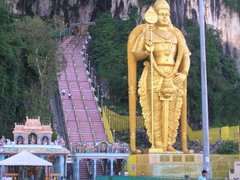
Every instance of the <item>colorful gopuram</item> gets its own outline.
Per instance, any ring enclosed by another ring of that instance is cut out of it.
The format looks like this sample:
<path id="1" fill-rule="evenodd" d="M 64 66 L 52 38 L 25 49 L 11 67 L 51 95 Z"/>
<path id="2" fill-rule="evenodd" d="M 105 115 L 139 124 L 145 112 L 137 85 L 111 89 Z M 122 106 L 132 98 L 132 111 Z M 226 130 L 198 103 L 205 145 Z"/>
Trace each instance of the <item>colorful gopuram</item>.
<path id="1" fill-rule="evenodd" d="M 15 144 L 32 144 L 45 145 L 49 145 L 51 141 L 52 133 L 51 125 L 42 125 L 40 121 L 40 117 L 39 117 L 36 119 L 29 119 L 28 116 L 25 124 L 16 124 L 15 122 L 15 127 L 13 132 L 14 136 L 14 140 Z"/>
<path id="2" fill-rule="evenodd" d="M 35 155 L 52 163 L 52 166 L 48 172 L 53 176 L 61 178 L 66 177 L 66 172 L 65 170 L 67 166 L 66 161 L 67 155 L 71 152 L 65 148 L 65 142 L 62 138 L 58 137 L 53 143 L 52 140 L 52 136 L 53 132 L 51 128 L 51 124 L 45 125 L 41 124 L 40 117 L 35 119 L 31 119 L 27 117 L 25 124 L 19 124 L 15 123 L 15 126 L 13 131 L 14 137 L 14 141 L 11 141 L 3 136 L 0 141 L 0 162 L 6 159 L 23 151 L 27 151 Z M 16 177 L 20 178 L 23 177 L 21 168 L 17 164 L 20 162 L 13 162 L 12 166 L 2 166 L 0 173 L 0 180 L 4 177 L 12 177 L 12 178 Z M 43 172 L 41 168 L 35 168 L 34 174 L 35 178 L 43 177 Z M 26 164 L 26 171 L 28 171 L 29 167 L 28 168 Z M 28 160 L 31 161 L 31 159 Z M 16 163 L 16 165 L 13 164 Z"/>

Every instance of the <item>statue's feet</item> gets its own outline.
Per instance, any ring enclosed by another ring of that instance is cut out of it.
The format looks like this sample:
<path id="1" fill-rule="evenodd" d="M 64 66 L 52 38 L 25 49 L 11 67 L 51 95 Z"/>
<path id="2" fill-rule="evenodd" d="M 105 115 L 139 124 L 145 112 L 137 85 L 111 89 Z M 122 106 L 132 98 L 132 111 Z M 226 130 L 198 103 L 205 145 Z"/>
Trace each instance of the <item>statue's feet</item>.
<path id="1" fill-rule="evenodd" d="M 151 153 L 149 154 L 154 153 L 163 153 L 164 152 L 163 148 L 151 147 L 148 151 L 148 153 Z"/>
<path id="2" fill-rule="evenodd" d="M 133 149 L 130 151 L 134 154 L 141 154 L 143 152 L 139 149 Z"/>
<path id="3" fill-rule="evenodd" d="M 136 149 L 136 153 L 134 154 L 141 154 L 143 152 L 139 149 Z"/>
<path id="4" fill-rule="evenodd" d="M 194 150 L 190 149 L 185 149 L 182 151 L 186 154 L 193 154 L 194 152 Z"/>
<path id="5" fill-rule="evenodd" d="M 172 152 L 176 152 L 178 151 L 171 146 L 168 146 L 167 149 L 167 151 Z"/>
<path id="6" fill-rule="evenodd" d="M 156 148 L 160 148 L 163 149 L 163 147 L 162 142 L 158 141 L 155 141 L 155 146 Z"/>

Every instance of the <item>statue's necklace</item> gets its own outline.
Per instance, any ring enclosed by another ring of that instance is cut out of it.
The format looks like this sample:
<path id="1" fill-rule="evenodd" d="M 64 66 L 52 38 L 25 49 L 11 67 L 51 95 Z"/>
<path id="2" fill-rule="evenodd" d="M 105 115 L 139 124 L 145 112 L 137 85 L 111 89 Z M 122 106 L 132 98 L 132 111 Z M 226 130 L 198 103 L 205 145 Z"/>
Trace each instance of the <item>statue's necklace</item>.
<path id="1" fill-rule="evenodd" d="M 167 40 L 173 37 L 173 35 L 170 31 L 166 31 L 158 29 L 155 31 L 155 33 L 164 39 Z"/>
<path id="2" fill-rule="evenodd" d="M 168 38 L 169 39 L 163 38 L 164 37 L 160 36 L 162 38 L 161 43 L 162 50 L 164 51 L 165 56 L 169 56 L 173 48 L 173 43 L 174 39 L 172 35 Z"/>
<path id="3" fill-rule="evenodd" d="M 171 31 L 167 31 L 159 29 L 158 29 L 154 32 L 163 39 L 162 46 L 163 49 L 164 47 L 164 54 L 167 56 L 169 56 L 172 50 L 173 46 L 173 33 L 172 35 Z"/>

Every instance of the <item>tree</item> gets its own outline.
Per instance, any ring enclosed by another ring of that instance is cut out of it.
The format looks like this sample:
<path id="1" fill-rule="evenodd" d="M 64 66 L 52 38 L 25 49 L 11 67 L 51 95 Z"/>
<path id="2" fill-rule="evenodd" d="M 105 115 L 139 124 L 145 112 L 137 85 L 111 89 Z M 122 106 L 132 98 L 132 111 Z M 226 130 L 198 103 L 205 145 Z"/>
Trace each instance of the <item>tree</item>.
<path id="1" fill-rule="evenodd" d="M 18 47 L 20 44 L 19 39 L 16 37 L 11 25 L 12 25 L 12 20 L 5 4 L 0 0 L 0 23 L 1 21 L 0 31 L 0 88 L 0 133 L 4 134 L 7 136 L 12 136 L 11 130 L 15 122 L 19 120 L 22 116 L 22 105 L 21 101 L 22 93 L 22 72 L 23 68 L 21 62 L 19 58 L 19 52 Z"/>
<path id="2" fill-rule="evenodd" d="M 227 140 L 229 141 L 222 141 L 217 148 L 217 150 L 216 150 L 218 154 L 237 154 L 239 153 L 238 148 L 238 143 L 233 141 Z"/>
<path id="3" fill-rule="evenodd" d="M 15 28 L 23 44 L 22 49 L 22 60 L 25 61 L 25 64 L 31 77 L 31 81 L 27 80 L 29 84 L 28 83 L 24 93 L 25 98 L 24 102 L 26 111 L 29 116 L 40 116 L 48 119 L 47 122 L 51 118 L 51 114 L 49 106 L 49 99 L 53 92 L 56 87 L 54 87 L 54 82 L 56 79 L 57 67 L 63 67 L 64 63 L 63 59 L 59 55 L 58 51 L 57 40 L 54 36 L 54 29 L 51 27 L 56 27 L 53 25 L 45 22 L 38 17 L 24 17 L 24 18 L 15 22 Z"/>
<path id="4" fill-rule="evenodd" d="M 46 122 L 50 122 L 51 114 L 49 106 L 49 101 L 52 93 L 55 88 L 54 83 L 56 79 L 57 72 L 61 70 L 65 64 L 65 60 L 57 49 L 58 44 L 56 39 L 54 36 L 54 32 L 58 32 L 63 30 L 63 25 L 62 21 L 59 17 L 55 17 L 52 19 L 44 22 L 40 18 L 36 17 L 31 18 L 26 16 L 21 18 L 16 16 L 14 20 L 2 0 L 0 2 L 0 20 L 1 24 L 0 29 L 0 97 L 0 133 L 8 137 L 12 137 L 12 130 L 15 122 L 22 122 L 27 114 L 28 115 L 33 117 L 40 116 Z"/>
<path id="5" fill-rule="evenodd" d="M 225 0 L 222 2 L 226 3 L 224 4 L 230 8 L 230 9 L 235 11 L 239 13 L 240 11 L 240 4 L 238 0 Z"/>

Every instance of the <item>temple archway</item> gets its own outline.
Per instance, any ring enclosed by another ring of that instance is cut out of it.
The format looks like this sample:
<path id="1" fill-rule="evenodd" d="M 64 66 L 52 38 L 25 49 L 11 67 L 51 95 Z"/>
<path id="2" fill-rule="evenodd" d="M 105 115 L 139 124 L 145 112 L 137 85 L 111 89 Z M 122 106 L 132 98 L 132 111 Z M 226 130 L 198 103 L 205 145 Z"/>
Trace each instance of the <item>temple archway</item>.
<path id="1" fill-rule="evenodd" d="M 28 138 L 29 145 L 30 144 L 37 144 L 37 135 L 35 133 L 31 133 Z"/>
<path id="2" fill-rule="evenodd" d="M 17 142 L 16 140 L 17 144 L 24 144 L 24 137 L 20 135 L 17 137 Z"/>
<path id="3" fill-rule="evenodd" d="M 49 143 L 49 138 L 47 136 L 43 136 L 42 139 L 42 144 L 44 145 L 48 145 Z"/>

